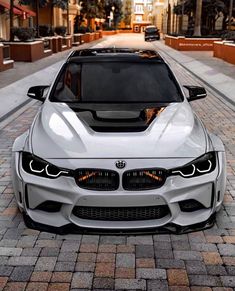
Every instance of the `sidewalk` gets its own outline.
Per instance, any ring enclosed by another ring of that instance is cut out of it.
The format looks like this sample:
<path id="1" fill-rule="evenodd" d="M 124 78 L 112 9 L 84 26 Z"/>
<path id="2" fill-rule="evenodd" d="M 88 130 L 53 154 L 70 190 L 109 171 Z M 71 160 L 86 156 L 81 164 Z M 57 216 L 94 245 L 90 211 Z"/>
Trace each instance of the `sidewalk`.
<path id="1" fill-rule="evenodd" d="M 160 50 L 163 56 L 165 55 L 169 56 L 177 62 L 183 67 L 190 72 L 215 91 L 225 99 L 232 104 L 235 105 L 235 65 L 230 64 L 220 59 L 213 57 L 213 52 L 199 52 L 195 51 L 191 52 L 183 51 L 178 51 L 171 48 L 165 45 L 163 41 L 158 42 L 154 42 L 154 46 L 159 50 Z"/>
<path id="2" fill-rule="evenodd" d="M 54 54 L 50 56 L 32 63 L 20 62 L 15 62 L 14 68 L 0 73 L 0 122 L 17 110 L 32 100 L 27 97 L 27 92 L 29 87 L 39 85 L 50 85 L 63 61 L 65 60 L 71 51 L 76 49 L 87 48 L 96 44 L 104 39 L 101 39 L 90 43 L 86 43 L 78 47 L 73 48 L 60 53 Z"/>

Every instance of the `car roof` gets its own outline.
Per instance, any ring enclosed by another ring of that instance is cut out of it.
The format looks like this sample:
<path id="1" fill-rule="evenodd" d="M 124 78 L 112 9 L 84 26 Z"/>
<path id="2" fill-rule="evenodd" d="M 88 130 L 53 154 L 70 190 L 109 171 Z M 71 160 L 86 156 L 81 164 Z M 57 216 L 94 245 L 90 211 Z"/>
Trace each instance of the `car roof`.
<path id="1" fill-rule="evenodd" d="M 157 29 L 157 27 L 153 25 L 149 25 L 151 26 L 146 26 L 146 29 L 153 28 Z"/>
<path id="2" fill-rule="evenodd" d="M 160 63 L 165 63 L 163 59 L 157 51 L 149 49 L 136 49 L 122 48 L 118 48 L 112 47 L 114 48 L 96 48 L 90 49 L 74 50 L 69 56 L 67 60 L 67 62 L 85 61 L 89 59 L 89 61 L 92 60 L 96 61 L 99 60 L 116 61 L 114 60 L 137 61 L 137 62 L 144 61 L 152 61 Z"/>

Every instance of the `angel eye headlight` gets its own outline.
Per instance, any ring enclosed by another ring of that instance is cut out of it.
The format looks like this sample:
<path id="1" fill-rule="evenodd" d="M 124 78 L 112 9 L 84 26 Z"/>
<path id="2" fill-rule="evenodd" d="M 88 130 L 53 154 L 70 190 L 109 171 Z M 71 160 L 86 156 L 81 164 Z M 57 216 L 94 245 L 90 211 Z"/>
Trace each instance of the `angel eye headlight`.
<path id="1" fill-rule="evenodd" d="M 25 171 L 30 174 L 38 176 L 48 178 L 52 178 L 50 179 L 56 178 L 62 175 L 66 175 L 66 176 L 70 175 L 70 171 L 66 169 L 62 169 L 49 163 L 38 157 L 26 152 L 22 152 L 22 166 L 24 170 Z"/>
<path id="2" fill-rule="evenodd" d="M 176 168 L 171 170 L 171 175 L 179 175 L 185 178 L 189 178 L 198 176 L 213 172 L 216 166 L 216 153 L 214 152 L 209 152 L 188 164 L 182 167 Z"/>

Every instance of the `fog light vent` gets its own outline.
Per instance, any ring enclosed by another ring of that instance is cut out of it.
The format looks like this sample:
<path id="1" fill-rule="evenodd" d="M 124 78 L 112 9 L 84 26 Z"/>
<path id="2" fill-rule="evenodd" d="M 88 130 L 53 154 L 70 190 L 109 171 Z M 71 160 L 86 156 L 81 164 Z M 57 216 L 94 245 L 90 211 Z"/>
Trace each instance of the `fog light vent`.
<path id="1" fill-rule="evenodd" d="M 61 208 L 62 204 L 58 202 L 52 201 L 46 201 L 42 203 L 35 208 L 35 210 L 41 210 L 47 212 L 53 213 L 54 212 L 59 212 Z"/>
<path id="2" fill-rule="evenodd" d="M 179 205 L 182 212 L 191 212 L 203 209 L 206 209 L 206 207 L 201 204 L 201 203 L 193 199 L 188 199 L 190 200 L 187 200 L 179 202 Z"/>

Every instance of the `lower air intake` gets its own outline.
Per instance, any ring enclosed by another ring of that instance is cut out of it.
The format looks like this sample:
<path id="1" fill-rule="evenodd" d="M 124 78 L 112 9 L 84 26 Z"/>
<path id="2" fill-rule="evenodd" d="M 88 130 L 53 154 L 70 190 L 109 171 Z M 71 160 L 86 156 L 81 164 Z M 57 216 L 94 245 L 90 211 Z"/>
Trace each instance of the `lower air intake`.
<path id="1" fill-rule="evenodd" d="M 190 200 L 187 200 L 179 202 L 180 210 L 183 212 L 191 212 L 203 209 L 206 209 L 206 207 L 204 206 L 199 202 L 193 199 L 188 199 Z"/>
<path id="2" fill-rule="evenodd" d="M 127 221 L 146 220 L 159 219 L 164 217 L 171 213 L 167 205 L 159 205 L 157 206 L 135 207 L 94 207 L 76 206 L 73 210 L 73 214 L 77 217 L 83 219 L 93 220 L 114 221 Z"/>

